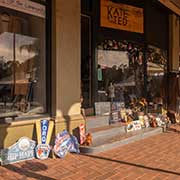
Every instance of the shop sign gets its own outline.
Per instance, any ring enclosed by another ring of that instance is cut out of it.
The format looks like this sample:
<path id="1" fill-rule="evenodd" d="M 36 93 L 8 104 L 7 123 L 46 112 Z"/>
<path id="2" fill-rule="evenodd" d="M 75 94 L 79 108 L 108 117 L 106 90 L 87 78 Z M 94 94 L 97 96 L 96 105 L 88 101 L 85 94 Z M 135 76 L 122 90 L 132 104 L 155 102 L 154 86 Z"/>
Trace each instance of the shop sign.
<path id="1" fill-rule="evenodd" d="M 36 121 L 36 125 L 37 137 L 38 144 L 49 144 L 50 142 L 50 140 L 51 138 L 54 125 L 54 122 L 46 119 L 38 121 Z"/>
<path id="2" fill-rule="evenodd" d="M 110 113 L 110 111 L 111 107 L 110 102 L 95 102 L 95 111 L 96 115 L 109 115 Z"/>
<path id="3" fill-rule="evenodd" d="M 0 0 L 0 6 L 6 7 L 11 9 L 19 11 L 25 13 L 29 14 L 43 18 L 45 18 L 45 6 L 42 5 L 38 3 L 33 2 L 29 0 Z"/>
<path id="4" fill-rule="evenodd" d="M 36 128 L 37 134 L 38 144 L 35 150 L 36 152 L 36 157 L 39 159 L 47 159 L 49 155 L 50 151 L 51 150 L 49 145 L 52 134 L 54 124 L 53 121 L 51 121 L 44 119 L 46 120 L 37 121 L 36 124 Z"/>
<path id="5" fill-rule="evenodd" d="M 140 120 L 138 120 L 129 122 L 128 123 L 126 127 L 126 131 L 128 132 L 132 131 L 141 130 L 142 128 Z"/>
<path id="6" fill-rule="evenodd" d="M 6 149 L 2 149 L 1 152 L 1 159 L 2 157 L 1 165 L 5 165 L 14 163 L 26 160 L 34 159 L 35 155 L 34 153 L 35 145 L 36 144 L 35 141 L 31 140 L 30 139 L 26 137 L 23 137 L 19 139 L 17 143 L 16 143 L 10 147 Z"/>
<path id="7" fill-rule="evenodd" d="M 108 0 L 101 0 L 101 6 L 100 25 L 103 27 L 105 27 L 117 29 L 134 32 L 140 33 L 144 33 L 144 20 L 143 9 L 141 8 L 136 7 L 120 3 L 113 3 L 112 1 Z"/>
<path id="8" fill-rule="evenodd" d="M 133 121 L 134 130 L 141 130 L 142 128 L 140 120 L 135 120 L 137 121 Z"/>
<path id="9" fill-rule="evenodd" d="M 49 122 L 48 120 L 42 120 L 41 123 L 41 143 L 44 144 L 46 143 L 47 138 L 47 134 L 48 130 Z"/>
<path id="10" fill-rule="evenodd" d="M 36 157 L 39 159 L 43 160 L 48 158 L 49 156 L 50 151 L 51 149 L 49 145 L 45 144 L 38 144 L 35 150 L 36 152 Z"/>
<path id="11" fill-rule="evenodd" d="M 114 123 L 120 121 L 121 121 L 120 115 L 120 111 L 123 107 L 124 108 L 125 105 L 124 102 L 112 102 L 111 107 L 111 118 L 110 123 Z"/>
<path id="12" fill-rule="evenodd" d="M 80 153 L 79 148 L 79 146 L 78 141 L 76 137 L 71 135 L 66 131 L 68 130 L 62 130 L 64 131 L 60 133 L 56 136 L 55 143 L 53 150 L 56 155 L 61 158 L 64 158 L 67 153 L 69 152 L 76 153 Z"/>
<path id="13" fill-rule="evenodd" d="M 53 149 L 56 155 L 61 158 L 65 157 L 65 156 L 68 152 L 68 146 L 70 141 L 70 137 L 69 133 L 65 130 L 63 132 L 59 133 L 56 137 L 55 141 L 55 145 Z"/>
<path id="14" fill-rule="evenodd" d="M 86 138 L 85 129 L 85 125 L 84 124 L 80 124 L 79 128 L 80 142 L 81 145 L 85 142 Z"/>
<path id="15" fill-rule="evenodd" d="M 128 122 L 127 126 L 126 127 L 126 131 L 129 132 L 133 131 L 134 130 L 134 126 L 133 121 L 132 122 Z"/>

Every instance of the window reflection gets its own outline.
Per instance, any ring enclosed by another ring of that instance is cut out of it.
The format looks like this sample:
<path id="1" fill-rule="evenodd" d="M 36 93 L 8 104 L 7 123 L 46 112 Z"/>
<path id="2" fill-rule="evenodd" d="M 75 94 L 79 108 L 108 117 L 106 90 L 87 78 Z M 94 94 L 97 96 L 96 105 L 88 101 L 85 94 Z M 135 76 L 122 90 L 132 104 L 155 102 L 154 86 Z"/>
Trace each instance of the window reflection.
<path id="1" fill-rule="evenodd" d="M 143 46 L 136 44 L 132 42 L 124 41 L 109 40 L 105 40 L 105 41 L 98 45 L 98 65 L 97 69 L 98 79 L 98 95 L 99 101 L 110 101 L 109 89 L 108 89 L 111 83 L 115 89 L 115 94 L 113 100 L 119 102 L 125 102 L 126 107 L 129 107 L 131 102 L 134 98 L 137 99 L 143 97 L 144 75 L 143 52 Z"/>
<path id="2" fill-rule="evenodd" d="M 8 33 L 10 32 L 5 32 L 0 35 L 0 55 L 1 53 L 0 60 L 0 94 L 1 94 L 0 98 L 2 109 L 1 107 L 1 112 L 9 112 L 15 110 L 26 113 L 25 112 L 29 111 L 37 105 L 38 105 L 38 101 L 33 103 L 33 86 L 38 80 L 36 75 L 37 69 L 37 63 L 39 56 L 39 39 L 31 37 L 18 34 Z"/>
<path id="3" fill-rule="evenodd" d="M 166 77 L 165 75 L 167 71 L 167 52 L 164 50 L 154 46 L 150 45 L 149 44 L 147 51 L 147 72 L 148 76 L 147 91 L 147 99 L 148 101 L 156 104 L 160 104 L 164 103 L 166 106 Z"/>
<path id="4" fill-rule="evenodd" d="M 45 38 L 45 19 L 30 15 L 17 12 L 16 11 L 4 8 L 5 9 L 0 9 L 0 118 L 5 117 L 14 117 L 29 116 L 41 114 L 46 111 L 46 77 Z"/>

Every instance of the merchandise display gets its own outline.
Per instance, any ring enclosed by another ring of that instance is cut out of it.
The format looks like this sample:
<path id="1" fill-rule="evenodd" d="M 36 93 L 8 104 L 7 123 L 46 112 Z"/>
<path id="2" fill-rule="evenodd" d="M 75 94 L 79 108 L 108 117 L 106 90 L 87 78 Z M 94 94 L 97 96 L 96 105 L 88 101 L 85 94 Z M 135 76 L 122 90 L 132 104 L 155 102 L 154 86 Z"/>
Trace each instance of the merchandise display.
<path id="1" fill-rule="evenodd" d="M 92 136 L 89 132 L 86 136 L 86 138 L 83 144 L 84 146 L 88 146 L 92 145 Z"/>
<path id="2" fill-rule="evenodd" d="M 101 69 L 101 82 L 98 78 L 98 92 L 102 91 L 106 92 L 106 100 L 109 104 L 110 101 L 110 123 L 122 122 L 126 123 L 127 132 L 134 130 L 138 130 L 142 128 L 157 127 L 163 127 L 167 125 L 171 121 L 173 124 L 174 119 L 171 113 L 166 111 L 167 107 L 167 90 L 165 89 L 167 81 L 166 77 L 167 67 L 167 54 L 166 50 L 150 45 L 145 48 L 142 44 L 131 41 L 123 40 L 112 40 L 108 39 L 101 42 L 97 45 L 98 71 Z M 114 108 L 115 103 L 124 103 L 124 106 Z M 144 57 L 147 57 L 145 62 Z M 102 96 L 99 96 L 100 101 Z"/>
<path id="3" fill-rule="evenodd" d="M 64 131 L 60 133 L 56 136 L 55 143 L 53 150 L 56 155 L 61 158 L 64 158 L 68 152 L 79 153 L 80 153 L 79 148 L 79 146 L 78 141 L 76 137 L 71 135 L 66 131 L 68 130 L 64 130 Z"/>

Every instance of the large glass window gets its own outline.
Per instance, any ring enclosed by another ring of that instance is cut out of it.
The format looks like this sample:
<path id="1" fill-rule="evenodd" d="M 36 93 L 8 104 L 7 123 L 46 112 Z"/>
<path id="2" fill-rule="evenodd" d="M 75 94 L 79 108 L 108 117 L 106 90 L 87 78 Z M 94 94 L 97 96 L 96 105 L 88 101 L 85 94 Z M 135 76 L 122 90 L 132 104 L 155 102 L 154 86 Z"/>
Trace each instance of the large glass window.
<path id="1" fill-rule="evenodd" d="M 144 80 L 143 46 L 133 42 L 123 41 L 110 40 L 106 40 L 98 45 L 98 65 L 97 69 L 98 79 L 98 95 L 99 101 L 109 101 L 113 96 L 113 101 L 124 102 L 127 108 L 133 99 L 137 99 L 142 98 L 143 94 Z M 111 87 L 115 88 L 113 94 L 111 92 Z"/>
<path id="2" fill-rule="evenodd" d="M 155 104 L 164 105 L 166 106 L 167 100 L 167 93 L 166 95 L 167 87 L 167 80 L 165 75 L 167 72 L 167 51 L 151 45 L 149 45 L 147 49 L 147 73 L 148 77 L 147 82 L 147 101 Z"/>
<path id="3" fill-rule="evenodd" d="M 46 46 L 45 23 L 46 22 L 45 17 L 42 17 L 28 13 L 17 11 L 10 8 L 0 7 L 0 118 L 5 117 L 16 117 L 29 116 L 41 114 L 46 112 L 46 63 L 45 50 Z"/>

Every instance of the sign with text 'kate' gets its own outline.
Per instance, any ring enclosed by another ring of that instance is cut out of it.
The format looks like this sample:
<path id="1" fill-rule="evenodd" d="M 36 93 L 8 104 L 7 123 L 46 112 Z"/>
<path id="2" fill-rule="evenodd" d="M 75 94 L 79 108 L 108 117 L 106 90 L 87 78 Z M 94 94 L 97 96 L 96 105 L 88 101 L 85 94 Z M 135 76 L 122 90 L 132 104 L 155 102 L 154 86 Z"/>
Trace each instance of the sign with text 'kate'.
<path id="1" fill-rule="evenodd" d="M 120 3 L 113 3 L 112 1 L 108 0 L 101 0 L 101 16 L 100 25 L 103 27 L 118 29 L 128 31 L 140 33 L 144 33 L 144 20 L 143 9 L 141 8 L 136 7 Z"/>

